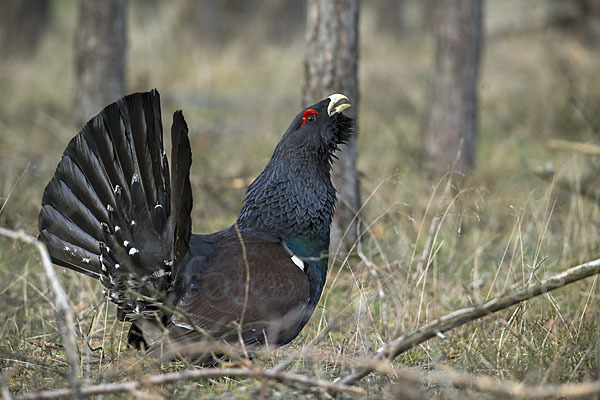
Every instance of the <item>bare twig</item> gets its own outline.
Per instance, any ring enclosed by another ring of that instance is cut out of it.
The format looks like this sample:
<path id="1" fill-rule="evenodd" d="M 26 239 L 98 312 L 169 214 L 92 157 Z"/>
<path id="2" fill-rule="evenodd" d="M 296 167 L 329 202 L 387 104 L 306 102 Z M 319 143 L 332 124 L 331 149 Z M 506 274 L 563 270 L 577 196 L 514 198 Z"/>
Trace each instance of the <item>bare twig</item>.
<path id="1" fill-rule="evenodd" d="M 112 393 L 120 393 L 124 392 L 131 393 L 136 392 L 147 387 L 172 383 L 187 380 L 204 379 L 224 377 L 247 377 L 259 380 L 267 379 L 290 385 L 299 384 L 308 387 L 313 387 L 331 391 L 347 393 L 357 395 L 364 395 L 365 391 L 361 388 L 333 382 L 323 381 L 292 373 L 276 371 L 272 369 L 268 370 L 263 370 L 256 368 L 241 368 L 221 369 L 205 368 L 165 374 L 153 375 L 136 381 L 90 385 L 85 385 L 80 388 L 81 394 L 87 396 Z M 26 394 L 13 399 L 18 400 L 42 400 L 62 398 L 72 396 L 73 392 L 69 387 Z"/>
<path id="2" fill-rule="evenodd" d="M 560 385 L 549 385 L 537 386 L 524 384 L 520 382 L 495 378 L 487 376 L 479 376 L 457 371 L 438 371 L 429 373 L 401 370 L 398 373 L 402 380 L 422 384 L 433 384 L 443 386 L 453 386 L 463 388 L 467 388 L 487 393 L 491 393 L 511 398 L 528 399 L 573 398 L 590 397 L 588 396 L 600 393 L 600 382 L 594 381 L 579 383 L 571 383 Z"/>
<path id="3" fill-rule="evenodd" d="M 30 167 L 30 163 L 28 163 L 27 166 L 15 182 L 13 186 L 6 197 L 4 202 L 0 208 L 0 213 L 1 215 L 3 211 L 8 203 L 9 200 L 12 194 L 20 181 L 26 173 Z"/>
<path id="4" fill-rule="evenodd" d="M 73 314 L 66 295 L 56 275 L 48 252 L 43 242 L 37 240 L 23 231 L 14 231 L 0 227 L 0 235 L 18 241 L 35 246 L 38 250 L 43 267 L 48 278 L 55 296 L 54 302 L 60 331 L 63 338 L 67 362 L 70 368 L 70 379 L 72 396 L 79 399 L 81 396 L 79 389 L 81 383 L 78 378 L 79 364 L 79 355 L 74 328 L 74 321 Z"/>
<path id="5" fill-rule="evenodd" d="M 560 177 L 555 174 L 553 170 L 547 168 L 543 169 L 542 168 L 538 169 L 534 169 L 533 172 L 541 178 L 549 182 L 553 182 L 555 186 L 560 188 L 571 193 L 578 193 L 587 198 L 594 201 L 600 201 L 600 191 L 598 191 L 597 187 L 590 187 L 582 185 L 577 185 L 577 184 L 566 179 Z"/>
<path id="6" fill-rule="evenodd" d="M 548 147 L 558 150 L 564 150 L 576 152 L 584 154 L 593 155 L 600 155 L 600 146 L 588 143 L 574 142 L 572 141 L 551 139 L 547 143 Z"/>
<path id="7" fill-rule="evenodd" d="M 413 347 L 445 332 L 469 322 L 479 319 L 485 316 L 512 306 L 519 303 L 585 278 L 600 273 L 600 258 L 571 268 L 539 282 L 519 288 L 480 304 L 454 311 L 431 322 L 419 329 L 405 334 L 379 348 L 368 364 L 337 381 L 347 384 L 351 384 L 367 376 L 385 362 L 390 362 L 399 355 Z"/>

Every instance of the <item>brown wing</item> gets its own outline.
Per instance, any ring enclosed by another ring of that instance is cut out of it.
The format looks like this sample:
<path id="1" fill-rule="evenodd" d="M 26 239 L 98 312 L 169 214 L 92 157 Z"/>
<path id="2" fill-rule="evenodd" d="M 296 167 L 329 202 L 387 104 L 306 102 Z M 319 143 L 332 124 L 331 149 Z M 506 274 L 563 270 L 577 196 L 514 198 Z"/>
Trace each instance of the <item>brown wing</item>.
<path id="1" fill-rule="evenodd" d="M 240 243 L 240 239 L 232 229 L 222 232 L 215 252 L 202 261 L 198 267 L 204 271 L 201 278 L 191 283 L 187 292 L 179 302 L 177 307 L 190 317 L 191 321 L 173 316 L 167 339 L 168 346 L 161 347 L 169 353 L 182 353 L 186 355 L 205 351 L 196 345 L 204 339 L 201 334 L 192 328 L 190 322 L 211 334 L 213 338 L 234 344 L 239 343 L 239 335 L 241 331 L 243 343 L 250 347 L 260 344 L 266 344 L 273 346 L 289 341 L 296 336 L 310 297 L 309 281 L 306 274 L 291 260 L 291 256 L 279 244 L 266 242 L 248 237 L 244 237 L 244 248 Z"/>

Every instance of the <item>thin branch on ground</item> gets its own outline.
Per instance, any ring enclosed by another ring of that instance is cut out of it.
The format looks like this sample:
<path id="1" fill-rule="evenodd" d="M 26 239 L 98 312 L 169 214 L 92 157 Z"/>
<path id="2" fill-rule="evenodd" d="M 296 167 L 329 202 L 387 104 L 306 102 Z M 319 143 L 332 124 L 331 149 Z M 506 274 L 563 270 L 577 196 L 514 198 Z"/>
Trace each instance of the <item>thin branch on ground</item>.
<path id="1" fill-rule="evenodd" d="M 113 393 L 134 393 L 149 387 L 190 380 L 226 377 L 244 377 L 253 378 L 260 381 L 265 380 L 270 380 L 289 385 L 300 385 L 311 388 L 317 388 L 329 391 L 339 392 L 357 395 L 364 395 L 365 391 L 361 388 L 340 383 L 324 381 L 292 373 L 277 371 L 272 369 L 264 370 L 257 368 L 234 368 L 226 369 L 204 368 L 164 374 L 152 375 L 145 378 L 129 382 L 109 383 L 94 385 L 84 385 L 80 387 L 81 395 L 88 396 Z M 13 400 L 43 400 L 63 398 L 73 396 L 72 388 L 61 388 L 31 393 L 20 396 L 15 396 Z"/>
<path id="2" fill-rule="evenodd" d="M 365 365 L 338 381 L 347 384 L 352 384 L 365 377 L 381 366 L 392 361 L 399 355 L 417 345 L 437 336 L 444 339 L 443 333 L 472 321 L 476 320 L 519 303 L 525 301 L 580 280 L 600 273 L 600 259 L 575 266 L 544 280 L 516 289 L 477 305 L 457 310 L 439 318 L 425 325 L 419 329 L 405 334 L 379 348 L 374 356 L 367 360 Z"/>
<path id="3" fill-rule="evenodd" d="M 578 383 L 569 383 L 561 385 L 528 385 L 517 381 L 500 379 L 487 376 L 480 376 L 452 370 L 448 371 L 442 370 L 428 373 L 411 370 L 403 370 L 396 372 L 402 381 L 428 385 L 451 386 L 479 391 L 503 396 L 511 398 L 537 400 L 555 398 L 580 398 L 584 397 L 588 398 L 593 395 L 600 393 L 600 381 L 593 381 Z"/>
<path id="4" fill-rule="evenodd" d="M 588 143 L 576 142 L 564 140 L 550 139 L 547 143 L 548 147 L 558 150 L 563 150 L 577 152 L 582 154 L 593 155 L 600 155 L 600 146 Z"/>
<path id="5" fill-rule="evenodd" d="M 533 171 L 536 175 L 546 181 L 552 183 L 556 186 L 568 192 L 581 195 L 593 201 L 600 201 L 600 192 L 596 186 L 590 187 L 576 183 L 556 175 L 552 169 L 545 168 L 533 169 Z"/>
<path id="6" fill-rule="evenodd" d="M 8 203 L 9 200 L 12 194 L 19 183 L 23 177 L 27 172 L 31 164 L 29 162 L 24 170 L 19 176 L 13 185 L 8 194 L 4 200 L 4 202 L 0 208 L 0 213 L 1 215 L 3 211 Z"/>
<path id="7" fill-rule="evenodd" d="M 0 227 L 0 236 L 4 236 L 13 240 L 35 246 L 38 250 L 43 267 L 48 278 L 55 296 L 54 303 L 55 308 L 60 331 L 63 339 L 67 362 L 70 370 L 69 377 L 71 385 L 72 396 L 76 398 L 82 397 L 79 390 L 81 383 L 78 377 L 79 365 L 79 353 L 76 340 L 76 335 L 74 331 L 74 317 L 65 292 L 57 277 L 48 252 L 44 243 L 27 234 L 23 231 L 14 231 Z"/>

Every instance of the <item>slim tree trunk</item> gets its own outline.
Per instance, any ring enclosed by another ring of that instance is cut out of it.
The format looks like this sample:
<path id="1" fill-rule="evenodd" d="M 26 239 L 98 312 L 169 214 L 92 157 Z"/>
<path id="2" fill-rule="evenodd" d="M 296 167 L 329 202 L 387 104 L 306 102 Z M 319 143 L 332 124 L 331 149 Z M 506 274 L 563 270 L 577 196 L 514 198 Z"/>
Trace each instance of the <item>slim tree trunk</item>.
<path id="1" fill-rule="evenodd" d="M 478 104 L 477 96 L 482 28 L 482 0 L 437 0 L 434 12 L 434 33 L 436 45 L 436 53 L 429 84 L 428 108 L 425 116 L 423 132 L 423 147 L 424 167 L 437 176 L 452 167 L 462 172 L 466 172 L 474 167 Z"/>
<path id="2" fill-rule="evenodd" d="M 380 30 L 387 34 L 391 34 L 394 35 L 402 33 L 405 27 L 405 18 L 406 0 L 379 0 L 372 3 L 376 9 L 377 24 Z"/>
<path id="3" fill-rule="evenodd" d="M 433 9 L 435 8 L 435 4 L 436 0 L 419 0 L 419 16 L 420 22 L 419 29 L 427 31 L 432 27 L 433 21 Z"/>
<path id="4" fill-rule="evenodd" d="M 4 59 L 8 56 L 15 55 L 28 55 L 35 51 L 38 45 L 41 41 L 51 18 L 51 8 L 52 4 L 50 0 L 0 0 L 0 58 Z"/>
<path id="5" fill-rule="evenodd" d="M 573 33 L 581 41 L 588 46 L 597 48 L 600 35 L 600 25 L 598 22 L 600 18 L 600 3 L 596 0 L 554 0 L 549 3 L 548 11 L 549 25 L 558 27 L 564 31 Z"/>
<path id="6" fill-rule="evenodd" d="M 307 6 L 307 20 L 305 70 L 303 94 L 303 105 L 311 104 L 334 93 L 342 93 L 348 97 L 352 106 L 349 111 L 355 118 L 358 114 L 358 34 L 359 0 L 309 0 Z M 351 224 L 360 206 L 359 184 L 356 167 L 357 157 L 356 134 L 343 150 L 333 172 L 333 182 L 338 191 L 338 203 L 332 229 L 332 249 L 337 248 L 345 231 L 344 245 L 352 244 L 358 238 L 358 223 Z"/>
<path id="7" fill-rule="evenodd" d="M 75 40 L 76 86 L 74 102 L 74 116 L 77 123 L 82 124 L 99 111 L 103 106 L 124 95 L 125 89 L 124 79 L 126 48 L 126 0 L 80 0 L 79 17 Z"/>

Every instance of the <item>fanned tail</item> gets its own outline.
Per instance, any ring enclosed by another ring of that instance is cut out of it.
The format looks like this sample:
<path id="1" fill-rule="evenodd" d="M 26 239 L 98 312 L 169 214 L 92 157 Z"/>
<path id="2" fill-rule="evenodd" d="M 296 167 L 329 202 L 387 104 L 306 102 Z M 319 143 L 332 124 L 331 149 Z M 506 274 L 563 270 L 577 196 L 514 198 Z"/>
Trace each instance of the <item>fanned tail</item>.
<path id="1" fill-rule="evenodd" d="M 189 180 L 191 157 L 186 124 L 180 111 L 175 114 L 173 125 L 173 197 L 171 191 L 168 163 L 164 150 L 159 93 L 154 91 L 129 95 L 108 106 L 86 124 L 83 129 L 68 145 L 52 179 L 44 191 L 38 224 L 41 240 L 45 242 L 54 263 L 101 280 L 111 298 L 119 307 L 121 318 L 133 319 L 156 312 L 152 300 L 161 301 L 172 287 L 172 271 L 187 254 L 191 227 L 190 216 L 192 195 Z"/>

